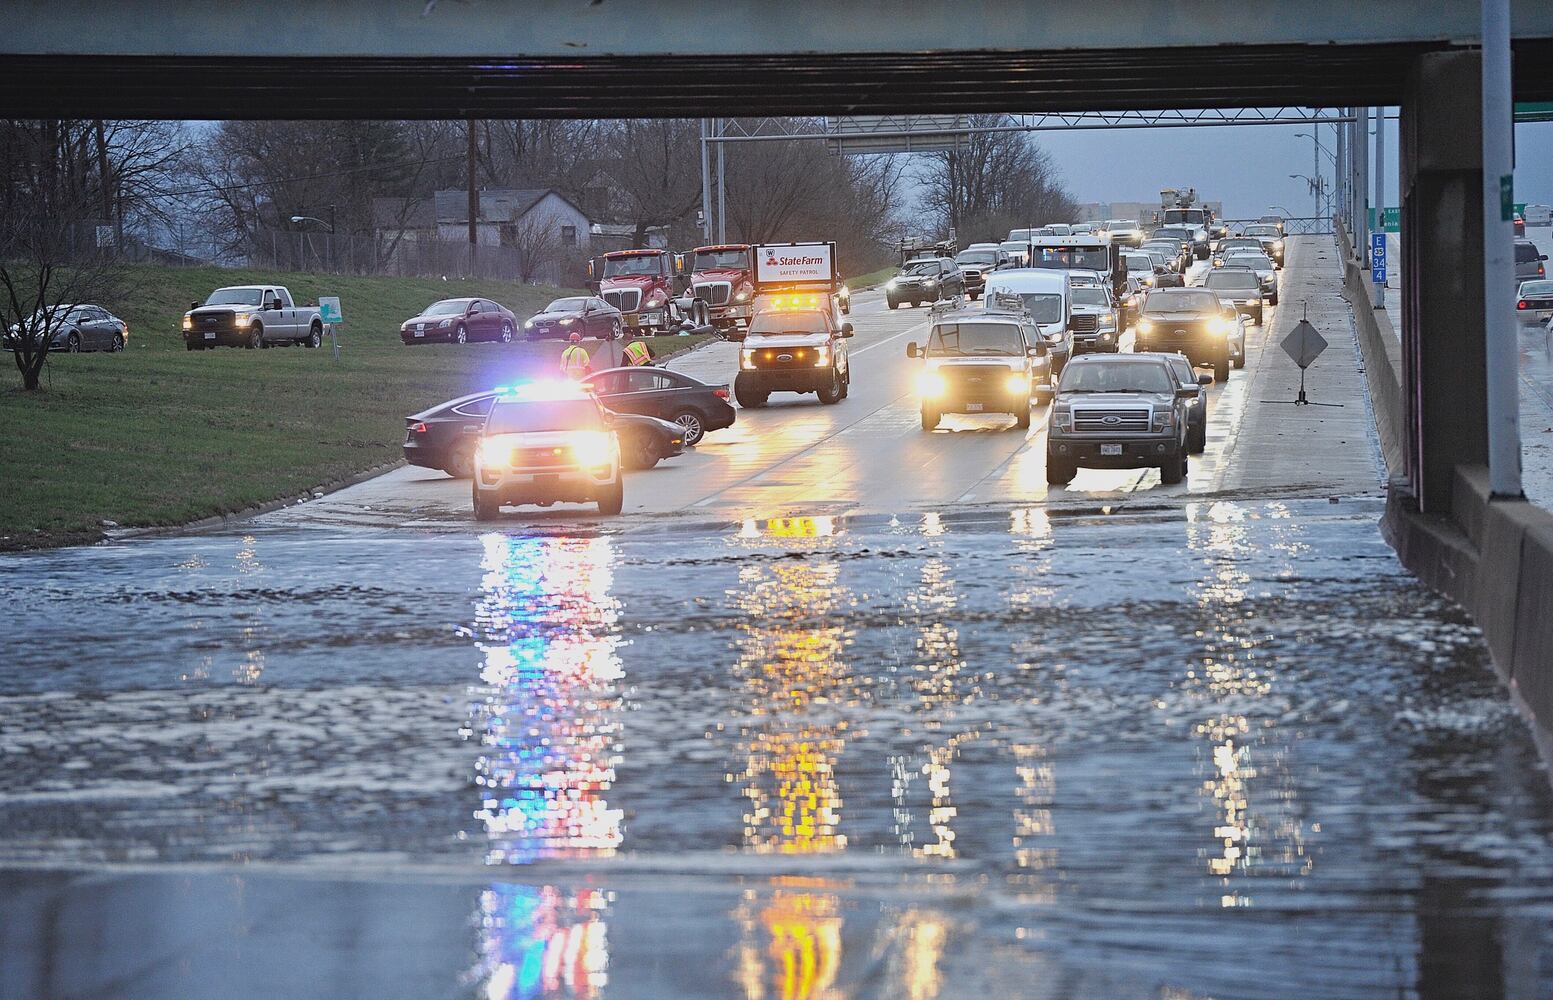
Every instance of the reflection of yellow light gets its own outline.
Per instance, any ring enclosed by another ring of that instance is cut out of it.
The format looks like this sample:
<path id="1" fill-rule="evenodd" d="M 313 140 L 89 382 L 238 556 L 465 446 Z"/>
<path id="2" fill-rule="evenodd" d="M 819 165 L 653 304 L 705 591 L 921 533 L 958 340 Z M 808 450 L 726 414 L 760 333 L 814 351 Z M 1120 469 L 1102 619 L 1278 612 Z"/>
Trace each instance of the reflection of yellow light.
<path id="1" fill-rule="evenodd" d="M 798 516 L 794 517 L 774 518 L 766 520 L 764 534 L 769 537 L 779 538 L 802 537 L 832 537 L 835 532 L 835 524 L 833 518 L 826 516 Z"/>
<path id="2" fill-rule="evenodd" d="M 758 897 L 748 892 L 738 914 L 746 932 L 741 946 L 739 978 L 747 998 L 777 997 L 781 1000 L 824 1000 L 831 996 L 841 965 L 843 920 L 838 899 L 834 894 L 780 889 L 755 913 L 751 912 Z M 764 938 L 764 948 L 759 948 L 757 938 Z"/>

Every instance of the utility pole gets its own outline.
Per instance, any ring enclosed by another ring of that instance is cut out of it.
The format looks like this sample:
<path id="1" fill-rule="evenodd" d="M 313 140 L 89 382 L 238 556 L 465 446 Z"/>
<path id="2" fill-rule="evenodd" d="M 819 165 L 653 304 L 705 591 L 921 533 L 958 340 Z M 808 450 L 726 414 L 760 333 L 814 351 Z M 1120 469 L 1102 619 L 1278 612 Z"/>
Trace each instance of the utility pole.
<path id="1" fill-rule="evenodd" d="M 1513 309 L 1513 121 L 1509 0 L 1481 0 L 1482 36 L 1482 127 L 1484 312 L 1490 494 L 1502 497 L 1523 497 L 1518 401 L 1519 355 L 1517 324 Z"/>
<path id="2" fill-rule="evenodd" d="M 470 270 L 473 277 L 478 243 L 478 229 L 477 225 L 479 200 L 476 184 L 476 154 L 477 150 L 475 130 L 476 124 L 474 118 L 469 118 L 467 124 L 467 186 L 468 240 L 470 251 Z"/>
<path id="3" fill-rule="evenodd" d="M 727 144 L 719 141 L 717 151 L 717 181 L 718 203 L 717 217 L 718 221 L 718 239 L 720 243 L 727 243 L 726 210 L 725 165 Z M 726 119 L 718 118 L 716 122 L 717 136 L 721 138 L 726 127 Z"/>
<path id="4" fill-rule="evenodd" d="M 1376 217 L 1376 231 L 1386 233 L 1385 215 L 1386 203 L 1385 176 L 1386 172 L 1385 151 L 1385 138 L 1386 116 L 1384 107 L 1377 107 L 1375 111 L 1376 130 L 1375 135 L 1374 193 Z M 1377 307 L 1383 306 L 1385 283 L 1377 285 L 1375 289 Z"/>
<path id="5" fill-rule="evenodd" d="M 711 207 L 709 149 L 709 119 L 703 118 L 701 122 L 701 162 L 702 184 L 702 239 L 708 245 L 711 241 Z"/>

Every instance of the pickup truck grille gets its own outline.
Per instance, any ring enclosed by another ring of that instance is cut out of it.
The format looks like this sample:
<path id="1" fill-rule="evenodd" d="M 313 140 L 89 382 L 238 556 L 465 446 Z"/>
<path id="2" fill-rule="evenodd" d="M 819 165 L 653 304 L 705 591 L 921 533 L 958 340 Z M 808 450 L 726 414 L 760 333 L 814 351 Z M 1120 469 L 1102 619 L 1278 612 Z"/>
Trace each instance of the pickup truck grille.
<path id="1" fill-rule="evenodd" d="M 1098 317 L 1093 314 L 1074 314 L 1071 318 L 1071 330 L 1075 333 L 1088 333 L 1098 331 Z"/>
<path id="2" fill-rule="evenodd" d="M 193 322 L 194 329 L 200 332 L 211 332 L 226 333 L 235 331 L 234 318 L 231 313 L 197 315 Z"/>
<path id="3" fill-rule="evenodd" d="M 816 356 L 815 349 L 807 347 L 784 347 L 780 348 L 762 348 L 757 350 L 754 357 L 755 365 L 761 370 L 778 370 L 794 368 L 813 368 Z"/>
<path id="4" fill-rule="evenodd" d="M 515 469 L 566 467 L 574 465 L 575 463 L 568 449 L 561 447 L 551 447 L 547 448 L 515 448 L 510 457 L 510 466 Z"/>
<path id="5" fill-rule="evenodd" d="M 1147 409 L 1075 409 L 1073 413 L 1075 432 L 1106 433 L 1128 433 L 1147 432 L 1150 427 L 1151 412 Z"/>
<path id="6" fill-rule="evenodd" d="M 717 306 L 728 304 L 731 294 L 731 284 L 727 282 L 710 282 L 694 285 L 694 296 L 705 301 L 710 305 Z"/>
<path id="7" fill-rule="evenodd" d="M 623 313 L 633 313 L 639 311 L 641 300 L 641 293 L 639 289 L 625 289 L 621 290 L 610 290 L 602 293 L 602 298 Z"/>
<path id="8" fill-rule="evenodd" d="M 1148 335 L 1149 343 L 1180 343 L 1194 340 L 1208 335 L 1208 326 L 1206 320 L 1191 320 L 1172 322 L 1156 322 Z"/>

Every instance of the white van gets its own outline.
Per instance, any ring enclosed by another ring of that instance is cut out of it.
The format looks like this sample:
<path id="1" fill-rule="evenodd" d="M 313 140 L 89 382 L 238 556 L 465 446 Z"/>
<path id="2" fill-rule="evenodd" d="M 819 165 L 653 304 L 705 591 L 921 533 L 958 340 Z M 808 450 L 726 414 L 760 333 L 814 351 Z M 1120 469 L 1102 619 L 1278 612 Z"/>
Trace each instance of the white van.
<path id="1" fill-rule="evenodd" d="M 1066 270 L 1023 268 L 996 271 L 986 275 L 983 302 L 992 303 L 999 292 L 1015 294 L 1021 297 L 1047 343 L 1053 376 L 1058 375 L 1072 355 L 1073 345 L 1072 322 L 1072 295 L 1069 276 Z"/>
<path id="2" fill-rule="evenodd" d="M 1553 226 L 1553 208 L 1547 205 L 1539 204 L 1527 204 L 1523 213 L 1524 224 L 1529 227 L 1542 227 Z"/>

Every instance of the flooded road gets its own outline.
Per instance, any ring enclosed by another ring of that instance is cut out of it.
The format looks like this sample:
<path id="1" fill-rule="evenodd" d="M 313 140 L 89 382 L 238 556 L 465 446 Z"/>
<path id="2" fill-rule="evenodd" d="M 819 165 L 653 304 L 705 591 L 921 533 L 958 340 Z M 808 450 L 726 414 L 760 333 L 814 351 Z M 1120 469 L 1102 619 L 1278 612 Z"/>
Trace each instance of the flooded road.
<path id="1" fill-rule="evenodd" d="M 712 522 L 609 533 L 532 535 L 258 529 L 8 557 L 0 574 L 0 600 L 29 631 L 10 635 L 0 677 L 0 995 L 319 996 L 1172 997 L 1543 996 L 1553 981 L 1553 797 L 1529 736 L 1494 676 L 1477 630 L 1405 574 L 1376 531 L 1380 500 L 1222 501 L 1107 510 L 987 507 L 962 513 Z"/>

